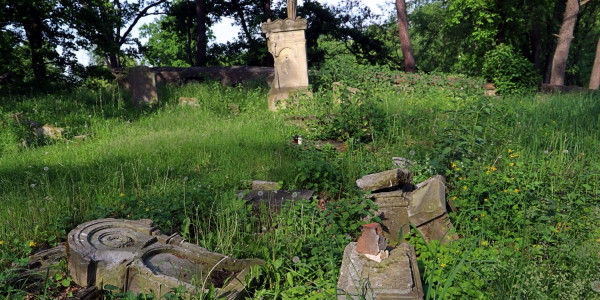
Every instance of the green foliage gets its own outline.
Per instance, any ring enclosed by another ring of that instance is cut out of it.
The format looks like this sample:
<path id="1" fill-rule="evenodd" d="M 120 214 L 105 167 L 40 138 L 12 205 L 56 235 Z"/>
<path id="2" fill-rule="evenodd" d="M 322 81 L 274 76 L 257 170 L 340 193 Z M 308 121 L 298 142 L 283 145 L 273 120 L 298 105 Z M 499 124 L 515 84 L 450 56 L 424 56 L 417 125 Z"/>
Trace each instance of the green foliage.
<path id="1" fill-rule="evenodd" d="M 512 47 L 502 44 L 485 54 L 483 66 L 482 75 L 487 79 L 494 83 L 496 89 L 499 94 L 516 94 L 529 93 L 535 91 L 540 80 L 540 76 L 535 71 L 534 65 L 525 58 L 517 54 Z"/>

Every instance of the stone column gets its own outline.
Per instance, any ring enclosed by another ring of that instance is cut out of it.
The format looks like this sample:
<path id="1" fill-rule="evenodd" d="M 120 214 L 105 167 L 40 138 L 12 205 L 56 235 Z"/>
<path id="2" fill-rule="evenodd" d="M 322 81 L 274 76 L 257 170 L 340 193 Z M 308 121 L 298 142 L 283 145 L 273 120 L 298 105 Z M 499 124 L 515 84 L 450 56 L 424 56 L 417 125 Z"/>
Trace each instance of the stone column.
<path id="1" fill-rule="evenodd" d="M 268 98 L 269 104 L 269 109 L 276 110 L 281 100 L 288 99 L 293 91 L 305 89 L 308 87 L 308 72 L 306 54 L 306 43 L 304 31 L 307 29 L 307 20 L 300 18 L 288 18 L 284 20 L 279 19 L 272 22 L 269 20 L 261 25 L 262 32 L 265 33 L 268 40 L 268 46 L 269 52 L 274 56 L 274 79 L 272 83 Z"/>

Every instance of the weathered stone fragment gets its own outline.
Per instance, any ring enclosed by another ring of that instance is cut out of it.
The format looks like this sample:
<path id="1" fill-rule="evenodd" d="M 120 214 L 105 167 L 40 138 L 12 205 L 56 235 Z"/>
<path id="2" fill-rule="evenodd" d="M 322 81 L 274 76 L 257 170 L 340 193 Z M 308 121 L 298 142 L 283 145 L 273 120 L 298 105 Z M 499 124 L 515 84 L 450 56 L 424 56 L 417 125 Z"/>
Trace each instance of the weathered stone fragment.
<path id="1" fill-rule="evenodd" d="M 408 206 L 408 202 L 405 192 L 400 190 L 396 191 L 370 194 L 369 198 L 373 199 L 374 203 L 379 207 L 374 213 L 374 216 L 381 218 L 381 223 L 383 230 L 383 234 L 390 243 L 396 243 L 402 241 L 404 235 L 410 233 L 410 228 L 407 210 Z"/>
<path id="2" fill-rule="evenodd" d="M 259 211 L 261 204 L 271 211 L 275 212 L 279 212 L 284 205 L 289 201 L 295 201 L 301 199 L 310 199 L 313 195 L 315 191 L 309 190 L 291 191 L 278 190 L 274 191 L 251 191 L 247 193 L 244 197 L 245 200 L 247 200 L 247 204 L 252 204 L 254 211 Z"/>
<path id="3" fill-rule="evenodd" d="M 417 227 L 438 217 L 446 213 L 447 213 L 445 195 L 446 191 L 445 180 L 442 176 L 436 175 L 417 185 L 417 189 L 407 195 L 409 201 L 408 210 L 407 209 L 409 221 Z"/>
<path id="4" fill-rule="evenodd" d="M 258 180 L 253 180 L 252 183 L 252 190 L 255 191 L 263 190 L 264 191 L 272 191 L 279 190 L 280 186 L 279 183 L 275 182 L 264 181 Z"/>
<path id="5" fill-rule="evenodd" d="M 62 138 L 62 133 L 64 132 L 64 128 L 56 127 L 49 124 L 45 124 L 44 126 L 37 128 L 33 129 L 36 136 L 40 138 L 44 138 L 53 139 L 53 140 Z"/>
<path id="6" fill-rule="evenodd" d="M 423 291 L 422 287 L 414 249 L 410 244 L 404 243 L 390 251 L 389 255 L 386 259 L 379 263 L 367 259 L 356 250 L 356 243 L 352 242 L 345 249 L 337 287 L 338 291 L 337 299 L 382 299 L 423 299 Z"/>
<path id="7" fill-rule="evenodd" d="M 403 157 L 392 157 L 393 162 L 395 166 L 399 167 L 404 169 L 414 167 L 412 166 L 416 165 L 416 162 L 413 161 Z"/>
<path id="8" fill-rule="evenodd" d="M 189 106 L 200 106 L 200 100 L 196 98 L 190 97 L 180 97 L 179 100 L 179 105 L 182 106 L 188 105 Z"/>
<path id="9" fill-rule="evenodd" d="M 189 292 L 198 291 L 214 285 L 218 295 L 227 299 L 239 299 L 245 288 L 245 277 L 251 265 L 262 264 L 262 260 L 236 260 L 220 254 L 210 252 L 203 248 L 186 242 L 177 234 L 169 236 L 162 235 L 149 219 L 136 221 L 111 219 L 102 219 L 81 224 L 68 234 L 68 268 L 74 282 L 84 287 L 96 286 L 103 287 L 108 284 L 118 287 L 124 291 L 136 293 L 153 291 L 160 297 L 174 288 L 182 286 Z"/>
<path id="10" fill-rule="evenodd" d="M 364 254 L 377 255 L 381 250 L 385 250 L 387 245 L 385 237 L 382 234 L 382 230 L 381 226 L 377 223 L 364 224 L 362 230 L 362 235 L 359 237 L 356 248 L 359 253 Z"/>
<path id="11" fill-rule="evenodd" d="M 412 174 L 408 170 L 399 168 L 392 170 L 366 175 L 356 181 L 357 186 L 364 191 L 376 191 L 386 189 L 396 188 L 401 187 L 407 183 L 411 183 L 412 179 Z"/>
<path id="12" fill-rule="evenodd" d="M 149 67 L 143 66 L 137 66 L 130 69 L 127 76 L 127 81 L 131 98 L 132 104 L 137 107 L 147 106 L 153 104 L 158 103 L 158 96 L 156 84 L 156 75 Z"/>
<path id="13" fill-rule="evenodd" d="M 444 214 L 428 222 L 421 225 L 417 228 L 424 238 L 427 243 L 434 239 L 439 240 L 442 244 L 445 243 L 456 240 L 460 237 L 454 232 L 454 228 L 447 214 L 445 212 Z"/>

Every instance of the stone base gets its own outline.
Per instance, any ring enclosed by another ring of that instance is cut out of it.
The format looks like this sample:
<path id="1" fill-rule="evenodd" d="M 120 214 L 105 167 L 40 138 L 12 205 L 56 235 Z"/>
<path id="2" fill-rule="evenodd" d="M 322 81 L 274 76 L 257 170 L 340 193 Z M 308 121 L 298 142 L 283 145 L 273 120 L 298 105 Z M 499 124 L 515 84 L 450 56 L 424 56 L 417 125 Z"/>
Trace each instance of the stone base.
<path id="1" fill-rule="evenodd" d="M 268 106 L 269 110 L 275 111 L 279 109 L 284 109 L 298 103 L 298 100 L 305 97 L 312 98 L 312 92 L 307 89 L 307 87 L 295 87 L 293 88 L 271 88 L 268 95 Z"/>
<path id="2" fill-rule="evenodd" d="M 337 287 L 338 291 L 337 299 L 374 299 L 382 300 L 389 299 L 423 299 L 423 291 L 414 249 L 410 244 L 404 243 L 393 249 L 388 257 L 379 263 L 370 260 L 356 251 L 356 243 L 354 242 L 347 245 L 345 249 Z"/>

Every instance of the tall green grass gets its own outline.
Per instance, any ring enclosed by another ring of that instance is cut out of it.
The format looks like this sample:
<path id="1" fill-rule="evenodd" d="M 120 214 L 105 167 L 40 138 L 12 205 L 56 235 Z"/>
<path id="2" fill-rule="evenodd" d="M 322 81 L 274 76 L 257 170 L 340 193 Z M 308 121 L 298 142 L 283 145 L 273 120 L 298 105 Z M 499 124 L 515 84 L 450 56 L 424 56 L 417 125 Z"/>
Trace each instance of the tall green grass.
<path id="1" fill-rule="evenodd" d="M 599 94 L 536 94 L 495 98 L 483 96 L 475 81 L 423 75 L 409 84 L 396 83 L 380 71 L 361 66 L 349 71 L 342 68 L 334 71 L 347 75 L 313 77 L 316 88 L 312 98 L 302 98 L 286 111 L 274 113 L 267 110 L 265 86 L 224 88 L 212 83 L 161 87 L 159 107 L 148 111 L 132 110 L 116 91 L 77 91 L 71 94 L 2 99 L 3 129 L 11 130 L 3 141 L 0 168 L 0 262 L 2 267 L 41 246 L 51 246 L 77 224 L 97 217 L 152 218 L 167 231 L 178 231 L 203 247 L 236 257 L 260 257 L 268 262 L 255 274 L 258 279 L 250 295 L 256 298 L 309 297 L 328 299 L 333 298 L 344 246 L 357 237 L 361 223 L 372 207 L 363 200 L 353 181 L 362 175 L 393 168 L 391 157 L 402 156 L 417 162 L 411 167 L 416 183 L 438 173 L 446 177 L 450 195 L 459 211 L 449 213 L 460 240 L 447 244 L 425 244 L 415 230 L 406 238 L 415 246 L 427 298 L 462 299 L 537 298 L 592 299 L 598 295 L 590 289 L 590 281 L 599 280 L 600 222 Z M 250 179 L 282 181 L 284 188 L 315 188 L 321 202 L 298 202 L 279 213 L 254 214 L 235 193 Z M 28 149 L 15 145 L 26 130 L 11 121 L 10 114 L 22 111 L 30 118 L 68 128 L 62 141 L 36 141 Z M 347 150 L 341 153 L 327 147 L 317 150 L 309 140 L 333 131 L 328 121 L 331 115 L 346 118 L 345 129 L 364 129 L 368 136 L 346 138 Z M 289 115 L 315 116 L 319 122 L 309 121 L 302 127 L 286 120 Z M 179 96 L 200 98 L 200 107 L 177 106 Z M 332 89 L 333 80 L 361 90 L 356 94 Z M 291 137 L 297 134 L 305 136 L 305 145 L 291 146 Z M 349 110 L 343 101 L 352 101 L 364 109 Z M 75 141 L 72 136 L 86 134 L 86 141 Z M 239 110 L 231 110 L 230 104 L 236 104 Z"/>

